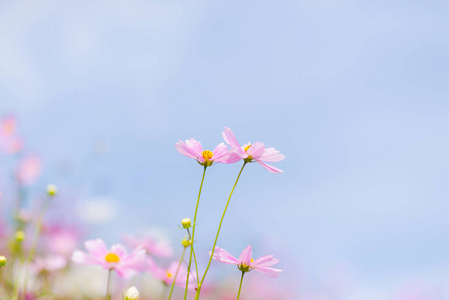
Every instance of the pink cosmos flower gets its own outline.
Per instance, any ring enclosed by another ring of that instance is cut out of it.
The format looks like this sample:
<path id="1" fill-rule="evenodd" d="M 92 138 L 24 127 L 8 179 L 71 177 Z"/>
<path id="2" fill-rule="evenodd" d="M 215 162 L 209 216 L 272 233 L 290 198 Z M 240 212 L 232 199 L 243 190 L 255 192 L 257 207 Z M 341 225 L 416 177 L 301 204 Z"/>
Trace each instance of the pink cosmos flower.
<path id="1" fill-rule="evenodd" d="M 54 225 L 45 226 L 43 230 L 44 230 L 44 240 L 45 244 L 50 252 L 53 253 L 65 256 L 70 256 L 77 247 L 79 243 L 79 239 L 81 236 L 81 232 L 77 228 L 73 227 L 66 227 L 56 224 L 52 224 Z"/>
<path id="2" fill-rule="evenodd" d="M 123 246 L 119 244 L 112 246 L 109 250 L 101 239 L 97 239 L 95 240 L 89 240 L 85 242 L 85 246 L 88 251 L 88 253 L 77 250 L 72 254 L 72 259 L 76 264 L 99 265 L 109 270 L 115 270 L 120 277 L 131 277 L 136 271 L 141 272 L 145 271 L 148 267 L 148 261 L 144 249 L 138 248 L 129 254 Z"/>
<path id="3" fill-rule="evenodd" d="M 11 116 L 7 116 L 0 120 L 0 148 L 7 154 L 14 154 L 19 152 L 23 147 L 23 142 L 21 138 L 17 134 L 16 130 L 17 126 L 17 122 L 15 118 Z"/>
<path id="4" fill-rule="evenodd" d="M 223 137 L 227 144 L 229 144 L 232 148 L 234 155 L 247 162 L 251 162 L 255 161 L 270 172 L 273 173 L 281 173 L 284 171 L 263 162 L 277 162 L 282 161 L 285 157 L 284 155 L 279 153 L 279 151 L 274 148 L 265 148 L 265 144 L 258 142 L 252 144 L 249 142 L 242 147 L 237 140 L 234 135 L 231 129 L 225 126 L 223 134 Z M 236 159 L 231 154 L 231 159 Z"/>
<path id="5" fill-rule="evenodd" d="M 168 239 L 159 238 L 149 235 L 139 237 L 131 236 L 124 236 L 123 239 L 128 246 L 135 248 L 140 247 L 146 250 L 147 254 L 160 257 L 168 257 L 173 254 L 173 250 L 170 243 Z"/>
<path id="6" fill-rule="evenodd" d="M 57 255 L 50 255 L 52 256 L 41 257 L 37 257 L 34 262 L 34 263 L 30 265 L 30 268 L 33 272 L 37 273 L 48 272 L 52 272 L 57 270 L 62 269 L 67 265 L 67 259 L 61 256 Z"/>
<path id="7" fill-rule="evenodd" d="M 226 163 L 233 163 L 239 160 L 240 158 L 230 154 L 230 153 L 227 147 L 224 143 L 220 143 L 213 151 L 207 150 L 203 150 L 201 143 L 192 138 L 184 142 L 180 141 L 175 144 L 177 151 L 185 156 L 190 158 L 194 158 L 200 164 L 204 166 L 210 166 L 214 163 L 219 163 L 217 162 Z"/>
<path id="8" fill-rule="evenodd" d="M 216 246 L 213 256 L 214 259 L 220 262 L 224 263 L 237 265 L 239 269 L 243 272 L 248 272 L 252 270 L 255 270 L 261 273 L 270 277 L 277 277 L 282 270 L 273 268 L 270 267 L 279 262 L 279 260 L 272 255 L 263 256 L 255 260 L 252 257 L 252 249 L 250 244 L 242 252 L 238 260 L 226 251 Z M 211 252 L 208 253 L 211 254 Z"/>
<path id="9" fill-rule="evenodd" d="M 22 160 L 19 164 L 16 173 L 17 178 L 22 184 L 29 185 L 33 184 L 39 177 L 41 173 L 42 168 L 42 164 L 41 160 L 38 156 L 32 155 L 31 155 Z"/>
<path id="10" fill-rule="evenodd" d="M 172 262 L 167 269 L 159 267 L 155 264 L 151 266 L 150 271 L 152 275 L 156 278 L 161 280 L 165 284 L 170 287 L 173 282 L 173 279 L 175 275 L 179 262 Z M 180 286 L 185 286 L 187 277 L 187 270 L 186 265 L 182 264 L 178 273 L 175 283 L 175 285 Z M 189 279 L 189 288 L 194 286 L 190 284 L 193 283 L 195 279 L 194 274 L 191 272 Z"/>

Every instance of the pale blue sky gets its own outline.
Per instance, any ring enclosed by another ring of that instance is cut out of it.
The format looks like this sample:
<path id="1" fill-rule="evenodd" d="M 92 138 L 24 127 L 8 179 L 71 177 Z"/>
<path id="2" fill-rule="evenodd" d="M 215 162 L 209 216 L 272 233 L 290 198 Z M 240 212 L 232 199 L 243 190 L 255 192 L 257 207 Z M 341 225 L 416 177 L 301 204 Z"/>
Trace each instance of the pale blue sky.
<path id="1" fill-rule="evenodd" d="M 257 165 L 250 165 L 244 172 L 231 204 L 219 244 L 237 253 L 249 243 L 260 246 L 255 255 L 274 253 L 280 257 L 285 278 L 293 278 L 299 269 L 302 277 L 321 278 L 332 268 L 342 265 L 351 270 L 354 286 L 342 299 L 389 299 L 400 286 L 416 279 L 432 289 L 449 278 L 448 130 L 449 126 L 449 2 L 442 1 L 129 1 L 2 1 L 0 7 L 0 112 L 15 112 L 29 144 L 43 156 L 49 168 L 43 178 L 57 182 L 54 171 L 59 162 L 69 160 L 81 171 L 83 182 L 90 183 L 81 197 L 103 196 L 115 198 L 120 212 L 116 220 L 96 228 L 93 232 L 115 242 L 119 232 L 155 225 L 166 229 L 174 239 L 182 236 L 175 227 L 181 218 L 192 214 L 202 168 L 176 152 L 173 144 L 179 139 L 196 138 L 210 149 L 221 141 L 223 126 L 231 127 L 241 142 L 260 141 L 286 154 L 286 160 L 275 165 L 286 172 L 275 176 Z M 240 165 L 216 165 L 208 171 L 200 212 L 198 242 L 207 248 Z M 108 141 L 110 151 L 101 159 L 85 160 L 93 143 L 99 139 Z"/>

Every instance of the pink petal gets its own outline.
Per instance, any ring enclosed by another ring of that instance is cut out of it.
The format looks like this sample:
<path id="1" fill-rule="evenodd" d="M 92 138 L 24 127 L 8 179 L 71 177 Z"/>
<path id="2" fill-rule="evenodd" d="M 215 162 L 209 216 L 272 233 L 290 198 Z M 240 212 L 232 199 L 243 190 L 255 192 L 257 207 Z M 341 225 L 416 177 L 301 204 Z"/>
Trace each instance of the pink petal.
<path id="1" fill-rule="evenodd" d="M 238 260 L 226 251 L 225 250 L 218 247 L 216 247 L 213 255 L 213 259 L 215 259 L 223 263 L 239 265 L 240 264 L 239 260 Z M 211 252 L 209 252 L 209 255 L 211 255 Z"/>
<path id="2" fill-rule="evenodd" d="M 229 151 L 228 154 L 228 155 L 225 162 L 223 163 L 234 163 L 239 161 L 243 158 L 241 156 L 234 152 Z M 248 155 L 244 155 L 244 158 L 248 157 L 246 156 Z"/>
<path id="3" fill-rule="evenodd" d="M 272 277 L 277 277 L 282 270 L 273 268 L 261 267 L 254 267 L 253 269 L 267 276 Z"/>
<path id="4" fill-rule="evenodd" d="M 251 265 L 252 251 L 251 245 L 248 245 L 242 252 L 239 259 L 240 263 L 246 265 L 246 266 L 250 266 Z"/>
<path id="5" fill-rule="evenodd" d="M 176 150 L 183 155 L 187 157 L 196 159 L 197 157 L 197 153 L 192 149 L 187 146 L 184 142 L 180 141 L 175 144 L 175 146 Z"/>
<path id="6" fill-rule="evenodd" d="M 280 259 L 274 258 L 273 259 L 273 255 L 267 255 L 262 257 L 261 257 L 251 263 L 251 267 L 268 267 L 278 263 Z"/>
<path id="7" fill-rule="evenodd" d="M 274 149 L 275 148 L 267 148 L 269 149 L 265 149 L 265 151 L 261 157 L 260 160 L 270 162 L 277 162 L 282 160 L 286 158 L 285 157 L 284 155 L 279 153 L 279 151 Z"/>
<path id="8" fill-rule="evenodd" d="M 278 173 L 283 173 L 283 171 L 282 170 L 270 165 L 266 164 L 261 161 L 257 161 L 257 162 L 270 172 L 275 174 Z"/>
<path id="9" fill-rule="evenodd" d="M 263 143 L 257 142 L 253 144 L 252 144 L 250 148 L 247 151 L 247 155 L 250 156 L 256 160 L 259 160 L 265 151 L 265 147 Z"/>
<path id="10" fill-rule="evenodd" d="M 109 253 L 113 253 L 117 255 L 119 258 L 123 258 L 126 257 L 127 253 L 127 252 L 123 245 L 118 244 L 111 246 Z"/>
<path id="11" fill-rule="evenodd" d="M 143 248 L 139 248 L 130 253 L 131 254 L 124 259 L 123 264 L 124 265 L 129 268 L 142 272 L 148 270 L 150 265 L 154 264 L 154 263 L 151 258 L 147 257 L 145 250 Z"/>
<path id="12" fill-rule="evenodd" d="M 196 141 L 195 139 L 191 138 L 190 140 L 186 140 L 186 145 L 190 148 L 194 150 L 192 151 L 195 151 L 197 156 L 201 156 L 203 151 L 203 149 L 200 142 Z"/>
<path id="13" fill-rule="evenodd" d="M 100 239 L 97 239 L 93 240 L 87 240 L 85 243 L 85 247 L 92 256 L 99 261 L 104 261 L 105 256 L 109 253 L 109 252 L 104 242 Z"/>
<path id="14" fill-rule="evenodd" d="M 222 136 L 223 134 L 223 140 L 224 138 L 225 142 L 231 146 L 235 146 L 240 148 L 240 145 L 234 135 L 231 129 L 227 127 L 225 127 Z"/>
<path id="15" fill-rule="evenodd" d="M 225 161 L 228 155 L 228 151 L 227 147 L 224 143 L 220 143 L 212 152 L 213 152 L 213 155 L 212 160 L 214 161 L 221 162 Z"/>
<path id="16" fill-rule="evenodd" d="M 247 156 L 245 152 L 241 147 L 234 135 L 231 129 L 227 127 L 224 128 L 223 137 L 225 141 L 225 142 L 231 146 L 232 150 L 233 151 L 243 158 L 246 158 Z"/>
<path id="17" fill-rule="evenodd" d="M 85 264 L 87 265 L 92 264 L 96 264 L 97 263 L 95 259 L 90 255 L 85 252 L 77 250 L 75 251 L 74 251 L 71 258 L 73 262 L 74 262 L 78 264 Z"/>

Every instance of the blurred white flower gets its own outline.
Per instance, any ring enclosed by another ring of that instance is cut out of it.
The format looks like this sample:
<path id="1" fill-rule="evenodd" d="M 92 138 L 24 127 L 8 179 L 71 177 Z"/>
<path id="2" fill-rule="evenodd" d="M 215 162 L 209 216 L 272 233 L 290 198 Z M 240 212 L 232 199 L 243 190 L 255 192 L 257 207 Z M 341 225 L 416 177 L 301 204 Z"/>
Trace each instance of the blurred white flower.
<path id="1" fill-rule="evenodd" d="M 125 296 L 125 300 L 137 300 L 141 297 L 140 296 L 139 292 L 135 286 L 132 286 L 126 291 Z"/>

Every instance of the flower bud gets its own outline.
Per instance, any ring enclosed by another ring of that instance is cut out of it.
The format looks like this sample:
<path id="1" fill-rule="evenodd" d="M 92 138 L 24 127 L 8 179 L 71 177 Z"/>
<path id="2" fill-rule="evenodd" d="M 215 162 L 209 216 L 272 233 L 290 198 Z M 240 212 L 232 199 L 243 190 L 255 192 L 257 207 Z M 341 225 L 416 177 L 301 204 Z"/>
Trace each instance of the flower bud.
<path id="1" fill-rule="evenodd" d="M 192 240 L 190 239 L 186 236 L 181 242 L 184 247 L 186 248 L 191 245 L 192 245 Z"/>
<path id="2" fill-rule="evenodd" d="M 132 286 L 126 291 L 125 296 L 125 300 L 138 300 L 140 297 L 139 291 L 137 290 L 135 286 Z"/>
<path id="3" fill-rule="evenodd" d="M 47 192 L 48 196 L 52 197 L 56 195 L 57 193 L 57 187 L 55 185 L 51 184 L 50 183 L 47 187 Z"/>
<path id="4" fill-rule="evenodd" d="M 18 231 L 15 233 L 15 237 L 18 242 L 22 242 L 25 238 L 25 233 L 22 231 Z"/>
<path id="5" fill-rule="evenodd" d="M 5 256 L 0 256 L 0 267 L 6 266 L 7 264 L 7 260 Z"/>
<path id="6" fill-rule="evenodd" d="M 183 228 L 187 229 L 191 227 L 191 219 L 189 218 L 185 218 L 183 219 L 182 219 L 181 223 L 183 227 Z"/>

